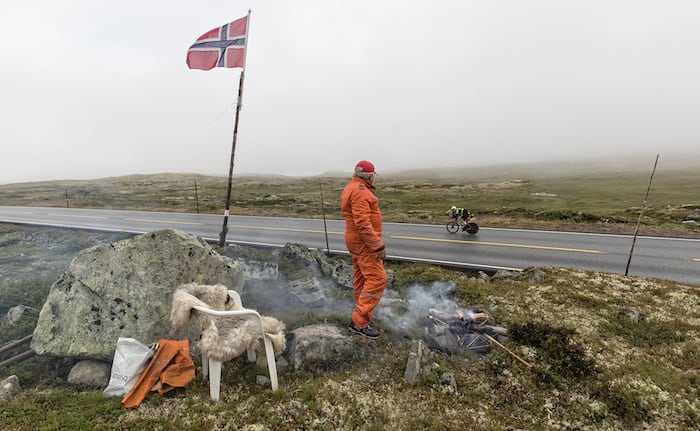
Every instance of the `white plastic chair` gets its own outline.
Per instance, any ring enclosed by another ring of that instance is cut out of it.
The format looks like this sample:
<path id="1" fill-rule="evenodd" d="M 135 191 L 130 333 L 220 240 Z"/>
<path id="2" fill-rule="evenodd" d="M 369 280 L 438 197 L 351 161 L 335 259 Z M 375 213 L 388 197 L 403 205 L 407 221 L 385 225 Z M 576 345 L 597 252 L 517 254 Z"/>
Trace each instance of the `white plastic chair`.
<path id="1" fill-rule="evenodd" d="M 277 372 L 274 352 L 271 340 L 265 335 L 263 323 L 261 315 L 255 310 L 243 308 L 240 296 L 236 291 L 229 290 L 228 294 L 232 298 L 237 309 L 225 311 L 215 310 L 200 306 L 192 306 L 196 311 L 203 314 L 214 317 L 246 316 L 250 316 L 255 319 L 258 324 L 264 343 L 271 385 L 272 390 L 278 390 L 278 385 Z M 222 362 L 209 357 L 206 351 L 202 351 L 202 366 L 203 378 L 209 376 L 210 396 L 213 400 L 219 400 L 220 390 L 220 379 Z M 256 353 L 254 349 L 247 350 L 248 361 L 256 361 Z"/>

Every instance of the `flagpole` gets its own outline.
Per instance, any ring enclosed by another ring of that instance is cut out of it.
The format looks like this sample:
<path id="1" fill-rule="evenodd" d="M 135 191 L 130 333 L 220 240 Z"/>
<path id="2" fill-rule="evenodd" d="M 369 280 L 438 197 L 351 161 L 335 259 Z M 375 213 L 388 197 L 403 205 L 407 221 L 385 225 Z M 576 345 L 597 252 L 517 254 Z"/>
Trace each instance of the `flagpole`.
<path id="1" fill-rule="evenodd" d="M 244 55 L 243 66 L 240 73 L 236 110 L 235 119 L 232 142 L 228 180 L 228 184 L 222 230 L 220 233 L 218 246 L 224 247 L 226 242 L 226 237 L 228 230 L 228 219 L 229 215 L 232 186 L 232 180 L 236 145 L 240 110 L 241 109 L 245 69 L 245 65 L 248 47 L 248 34 L 250 26 L 250 19 L 251 11 L 249 8 L 246 30 Z"/>

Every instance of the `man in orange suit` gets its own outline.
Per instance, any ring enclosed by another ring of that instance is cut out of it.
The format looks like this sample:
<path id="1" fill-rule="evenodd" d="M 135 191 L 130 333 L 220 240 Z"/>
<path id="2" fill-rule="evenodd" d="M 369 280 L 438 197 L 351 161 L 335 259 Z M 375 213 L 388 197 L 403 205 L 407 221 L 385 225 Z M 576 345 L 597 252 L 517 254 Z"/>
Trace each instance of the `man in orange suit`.
<path id="1" fill-rule="evenodd" d="M 345 235 L 345 242 L 352 259 L 354 274 L 354 280 L 353 284 L 355 304 L 349 329 L 354 333 L 372 339 L 377 339 L 380 335 L 378 330 L 370 326 L 370 321 L 373 316 L 372 311 L 378 304 L 384 292 L 387 281 L 387 275 L 384 266 L 384 260 L 386 256 L 385 246 L 381 239 L 382 229 L 382 219 L 375 191 L 375 186 L 377 175 L 373 164 L 362 159 L 355 167 L 354 174 L 344 189 L 341 195 L 341 213 L 346 222 Z"/>

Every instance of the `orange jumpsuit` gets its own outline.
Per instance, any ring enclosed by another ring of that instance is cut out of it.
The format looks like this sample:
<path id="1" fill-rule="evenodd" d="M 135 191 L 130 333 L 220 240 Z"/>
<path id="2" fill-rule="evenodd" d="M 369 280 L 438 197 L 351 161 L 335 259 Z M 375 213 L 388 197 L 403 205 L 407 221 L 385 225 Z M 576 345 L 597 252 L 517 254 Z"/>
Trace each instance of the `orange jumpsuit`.
<path id="1" fill-rule="evenodd" d="M 345 235 L 345 242 L 352 259 L 354 274 L 354 281 L 353 285 L 355 301 L 355 307 L 352 314 L 352 320 L 354 325 L 359 328 L 366 328 L 373 316 L 372 311 L 378 304 L 384 292 L 387 280 L 387 276 L 382 259 L 378 259 L 376 255 L 377 251 L 384 249 L 384 245 L 381 240 L 382 228 L 382 219 L 377 199 L 374 193 L 374 188 L 359 177 L 352 177 L 341 194 L 341 213 L 346 222 Z"/>
<path id="2" fill-rule="evenodd" d="M 157 391 L 162 394 L 178 387 L 185 387 L 195 376 L 195 365 L 189 354 L 189 340 L 175 340 L 159 339 L 157 349 L 153 357 L 132 388 L 122 399 L 122 405 L 127 408 L 138 407 L 150 391 Z"/>

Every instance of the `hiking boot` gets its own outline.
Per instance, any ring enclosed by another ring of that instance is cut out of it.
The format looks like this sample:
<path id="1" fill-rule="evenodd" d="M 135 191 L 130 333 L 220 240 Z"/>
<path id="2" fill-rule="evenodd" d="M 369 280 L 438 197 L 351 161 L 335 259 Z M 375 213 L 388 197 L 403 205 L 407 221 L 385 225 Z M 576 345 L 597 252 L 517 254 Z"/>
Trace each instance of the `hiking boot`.
<path id="1" fill-rule="evenodd" d="M 379 338 L 380 334 L 378 330 L 371 328 L 369 325 L 365 328 L 359 328 L 354 325 L 354 323 L 350 323 L 349 327 L 348 327 L 350 331 L 356 334 L 361 335 L 367 338 L 371 339 L 375 339 Z"/>

